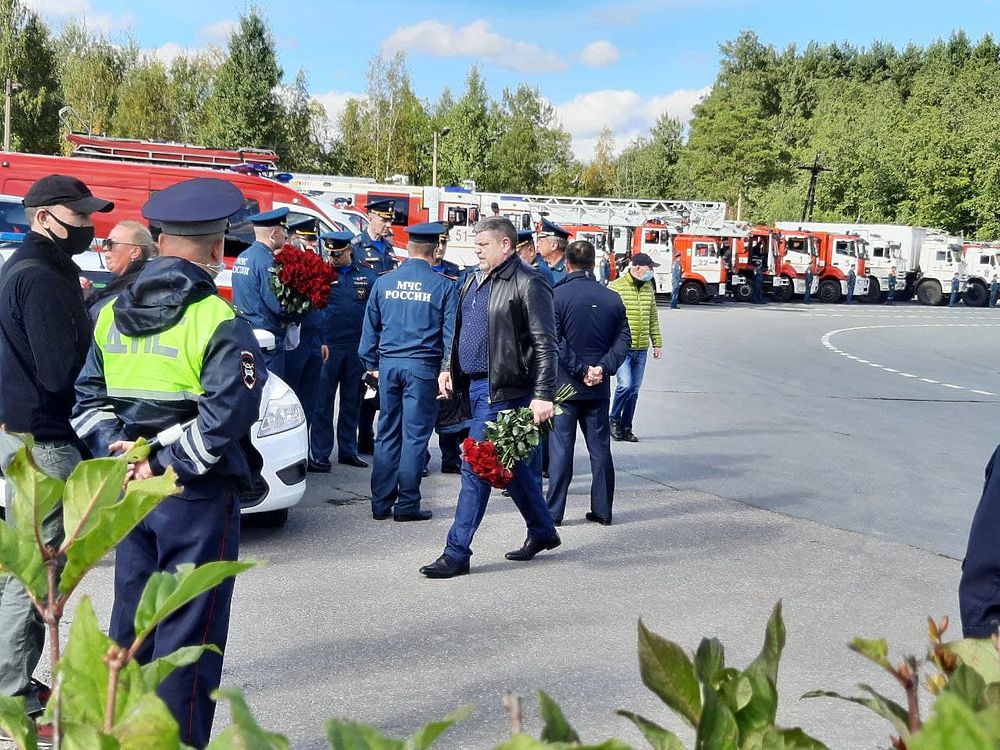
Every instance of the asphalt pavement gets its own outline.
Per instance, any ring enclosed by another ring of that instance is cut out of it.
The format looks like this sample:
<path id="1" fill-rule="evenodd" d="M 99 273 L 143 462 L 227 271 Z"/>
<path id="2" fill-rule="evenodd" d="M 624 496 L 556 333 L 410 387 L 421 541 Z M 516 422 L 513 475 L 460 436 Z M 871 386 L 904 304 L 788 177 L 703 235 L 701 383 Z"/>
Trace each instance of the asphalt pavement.
<path id="1" fill-rule="evenodd" d="M 719 636 L 731 663 L 744 667 L 759 651 L 766 619 L 775 600 L 783 599 L 789 638 L 780 678 L 779 722 L 801 726 L 836 749 L 887 747 L 888 726 L 859 707 L 826 700 L 799 700 L 804 691 L 820 688 L 850 691 L 858 681 L 895 690 L 845 644 L 852 636 L 889 637 L 896 654 L 925 651 L 926 615 L 957 617 L 959 561 L 982 482 L 983 466 L 998 441 L 1000 351 L 993 346 L 1000 320 L 998 311 L 955 308 L 725 304 L 660 310 L 666 356 L 647 366 L 635 427 L 638 444 L 613 444 L 619 484 L 613 527 L 584 523 L 590 476 L 580 440 L 562 547 L 529 563 L 508 563 L 502 554 L 523 542 L 524 526 L 511 502 L 495 493 L 474 545 L 471 575 L 448 581 L 425 581 L 416 570 L 440 555 L 453 512 L 459 478 L 434 472 L 424 483 L 425 506 L 436 512 L 433 521 L 404 524 L 372 521 L 367 499 L 369 471 L 337 466 L 331 475 L 310 475 L 306 499 L 280 531 L 244 526 L 242 554 L 268 563 L 238 580 L 223 683 L 243 690 L 263 726 L 288 734 L 294 748 L 323 748 L 323 721 L 333 715 L 368 722 L 400 737 L 466 703 L 478 706 L 473 716 L 442 737 L 437 747 L 470 750 L 495 746 L 508 730 L 501 699 L 508 689 L 524 696 L 527 729 L 540 731 L 535 690 L 549 691 L 587 742 L 617 736 L 643 748 L 644 741 L 614 709 L 629 708 L 672 727 L 690 741 L 693 735 L 640 684 L 636 656 L 636 622 L 641 616 L 653 630 L 693 650 L 703 635 Z M 84 585 L 105 624 L 110 614 L 112 566 L 107 560 Z"/>

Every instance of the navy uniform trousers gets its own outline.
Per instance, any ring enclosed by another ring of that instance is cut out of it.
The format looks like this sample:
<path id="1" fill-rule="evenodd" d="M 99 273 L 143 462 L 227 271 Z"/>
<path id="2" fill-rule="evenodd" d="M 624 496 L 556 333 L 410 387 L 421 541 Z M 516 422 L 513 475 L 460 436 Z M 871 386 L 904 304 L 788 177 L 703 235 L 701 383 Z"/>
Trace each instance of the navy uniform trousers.
<path id="1" fill-rule="evenodd" d="M 963 637 L 987 638 L 994 634 L 1000 625 L 1000 546 L 997 542 L 1000 531 L 1000 471 L 997 471 L 1000 460 L 1000 446 L 994 452 L 985 470 L 985 482 L 982 496 L 973 518 L 959 588 L 959 598 Z"/>
<path id="2" fill-rule="evenodd" d="M 592 478 L 591 487 L 591 512 L 603 519 L 611 521 L 615 476 L 610 444 L 610 424 L 609 417 L 610 399 L 567 400 L 561 405 L 562 413 L 554 419 L 554 427 L 549 437 L 550 464 L 549 469 L 550 475 L 547 498 L 547 505 L 554 522 L 561 525 L 564 517 L 568 489 L 573 476 L 573 463 L 577 424 L 581 428 L 589 452 Z"/>
<path id="3" fill-rule="evenodd" d="M 339 409 L 337 414 L 336 435 L 338 459 L 357 457 L 358 450 L 358 426 L 361 413 L 364 369 L 357 352 L 357 343 L 352 346 L 331 348 L 327 362 L 323 363 L 319 376 L 318 394 L 310 427 L 310 440 L 309 451 L 310 457 L 315 463 L 326 464 L 329 460 L 334 447 L 335 434 L 333 424 L 336 396 L 340 392 Z"/>
<path id="4" fill-rule="evenodd" d="M 491 485 L 477 476 L 467 462 L 463 461 L 461 473 L 461 487 L 453 524 L 448 535 L 445 555 L 459 562 L 468 561 L 472 554 L 471 545 L 473 537 L 483 519 L 492 490 Z M 540 452 L 537 448 L 529 461 L 518 462 L 514 468 L 514 478 L 508 487 L 509 494 L 525 521 L 529 539 L 546 542 L 556 539 L 557 533 L 542 493 Z M 488 378 L 472 379 L 469 389 L 472 418 L 470 437 L 478 441 L 486 440 L 486 422 L 495 420 L 500 411 L 528 406 L 531 397 L 490 403 Z"/>
<path id="5" fill-rule="evenodd" d="M 420 510 L 420 485 L 426 462 L 427 447 L 437 418 L 438 408 L 437 400 L 438 388 L 437 375 L 424 372 L 426 368 L 414 367 L 413 360 L 382 358 L 379 367 L 379 383 L 380 413 L 371 476 L 372 514 L 381 515 L 393 511 L 398 515 L 412 514 Z"/>
<path id="6" fill-rule="evenodd" d="M 135 639 L 134 617 L 143 589 L 151 574 L 158 569 L 174 572 L 181 563 L 201 564 L 222 560 L 233 561 L 238 558 L 240 534 L 240 507 L 231 490 L 222 490 L 213 495 L 196 497 L 188 492 L 166 498 L 117 546 L 115 564 L 115 595 L 109 635 L 118 645 L 130 646 Z M 232 577 L 194 600 L 159 625 L 136 656 L 144 664 L 186 646 L 213 644 L 223 651 L 226 647 L 234 582 Z M 204 748 L 209 741 L 216 705 L 210 695 L 220 686 L 223 658 L 219 654 L 205 653 L 196 664 L 175 670 L 160 686 L 158 693 L 180 725 L 180 741 L 196 748 Z"/>

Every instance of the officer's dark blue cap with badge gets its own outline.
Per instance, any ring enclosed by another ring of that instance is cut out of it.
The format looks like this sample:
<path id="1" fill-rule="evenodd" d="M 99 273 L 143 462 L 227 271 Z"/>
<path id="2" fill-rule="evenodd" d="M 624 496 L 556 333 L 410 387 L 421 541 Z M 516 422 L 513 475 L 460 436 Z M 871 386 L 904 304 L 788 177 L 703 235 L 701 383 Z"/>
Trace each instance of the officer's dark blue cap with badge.
<path id="1" fill-rule="evenodd" d="M 315 239 L 318 234 L 318 221 L 313 217 L 307 217 L 288 223 L 287 227 L 289 231 L 294 233 L 299 236 L 309 239 Z"/>
<path id="2" fill-rule="evenodd" d="M 533 242 L 534 231 L 530 229 L 517 230 L 517 246 L 518 248 L 530 242 Z"/>
<path id="3" fill-rule="evenodd" d="M 444 224 L 437 222 L 430 222 L 421 224 L 413 225 L 405 229 L 409 236 L 410 241 L 418 243 L 432 244 L 437 245 L 442 237 L 447 238 L 448 229 Z"/>
<path id="4" fill-rule="evenodd" d="M 348 231 L 332 231 L 324 232 L 319 236 L 324 248 L 332 254 L 339 255 L 349 246 L 354 236 L 352 232 Z"/>
<path id="5" fill-rule="evenodd" d="M 230 218 L 244 207 L 244 197 L 238 188 L 230 182 L 216 178 L 196 178 L 177 183 L 152 195 L 142 208 L 142 214 L 149 222 L 158 224 L 163 234 L 178 236 L 202 236 L 226 233 Z"/>
<path id="6" fill-rule="evenodd" d="M 247 220 L 256 227 L 287 226 L 287 217 L 290 210 L 286 207 L 276 209 L 252 215 Z"/>
<path id="7" fill-rule="evenodd" d="M 368 212 L 387 220 L 392 220 L 394 217 L 394 209 L 395 201 L 390 199 L 381 199 L 367 203 L 365 207 Z"/>
<path id="8" fill-rule="evenodd" d="M 570 236 L 569 232 L 563 228 L 543 218 L 538 233 L 539 238 L 548 237 L 558 237 L 564 239 L 568 239 Z"/>

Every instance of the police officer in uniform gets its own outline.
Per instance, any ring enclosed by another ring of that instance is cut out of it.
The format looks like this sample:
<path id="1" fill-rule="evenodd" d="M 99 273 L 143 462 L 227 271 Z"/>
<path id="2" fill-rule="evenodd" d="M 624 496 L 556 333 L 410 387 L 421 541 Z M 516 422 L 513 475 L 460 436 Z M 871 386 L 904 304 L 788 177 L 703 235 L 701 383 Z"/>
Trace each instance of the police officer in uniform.
<path id="1" fill-rule="evenodd" d="M 810 304 L 811 289 L 814 278 L 811 262 L 805 272 L 804 304 Z M 892 282 L 890 279 L 890 290 L 893 289 Z M 892 292 L 890 291 L 890 301 Z"/>
<path id="2" fill-rule="evenodd" d="M 448 474 L 460 474 L 462 461 L 461 444 L 468 435 L 468 428 L 471 412 L 468 399 L 454 398 L 441 401 L 435 428 L 438 435 L 438 443 L 441 454 L 441 472 Z M 460 288 L 459 279 L 464 279 L 463 269 L 456 264 L 445 259 L 449 237 L 448 226 L 440 236 L 435 253 L 435 263 L 432 267 L 435 272 L 456 283 L 456 291 Z M 429 475 L 429 467 L 424 470 L 424 476 Z M 428 451 L 427 463 L 429 466 L 430 456 Z"/>
<path id="3" fill-rule="evenodd" d="M 158 448 L 133 467 L 133 482 L 162 474 L 168 466 L 176 472 L 182 492 L 163 501 L 117 547 L 115 563 L 115 596 L 109 636 L 126 648 L 134 641 L 134 619 L 144 586 L 154 572 L 175 570 L 180 564 L 238 559 L 241 509 L 234 492 L 249 485 L 252 468 L 247 433 L 258 418 L 266 370 L 252 329 L 218 293 L 213 278 L 222 270 L 226 221 L 243 206 L 243 195 L 230 183 L 213 177 L 182 181 L 154 194 L 141 209 L 144 217 L 161 223 L 160 256 L 146 264 L 131 286 L 98 310 L 91 348 L 77 383 L 74 429 L 96 456 L 128 450 L 139 437 L 150 438 L 170 426 L 187 425 L 178 441 Z M 212 644 L 224 651 L 227 639 L 233 582 L 230 578 L 161 623 L 137 655 L 143 664 L 184 647 Z M 220 684 L 223 656 L 206 652 L 196 664 L 174 670 L 157 691 L 180 725 L 180 740 L 201 749 L 208 743 L 216 707 L 210 695 Z"/>
<path id="4" fill-rule="evenodd" d="M 682 267 L 680 253 L 676 251 L 673 254 L 673 259 L 671 269 L 671 291 L 670 308 L 675 309 L 679 308 L 680 296 L 680 290 L 682 278 Z"/>
<path id="5" fill-rule="evenodd" d="M 386 235 L 390 231 L 395 212 L 394 208 L 395 202 L 390 199 L 372 201 L 366 204 L 369 222 L 367 229 L 352 240 L 352 255 L 359 262 L 381 275 L 394 269 L 400 264 Z M 363 400 L 359 422 L 358 453 L 372 453 L 374 449 L 374 426 L 375 414 L 379 407 L 379 401 L 377 397 Z"/>
<path id="6" fill-rule="evenodd" d="M 531 229 L 517 231 L 517 251 L 523 261 L 539 272 L 550 288 L 555 287 L 555 281 L 548 264 L 539 252 L 537 252 L 534 242 L 534 234 Z"/>
<path id="7" fill-rule="evenodd" d="M 553 286 L 559 283 L 567 274 L 565 263 L 565 253 L 570 235 L 567 230 L 543 218 L 537 236 L 539 241 L 538 248 L 543 258 L 548 265 L 553 279 Z"/>
<path id="8" fill-rule="evenodd" d="M 764 304 L 763 290 L 764 272 L 763 260 L 757 260 L 755 263 L 754 275 L 752 285 L 753 289 L 752 300 L 753 304 Z"/>
<path id="9" fill-rule="evenodd" d="M 990 289 L 989 307 L 996 307 L 998 297 L 998 293 L 1000 293 L 1000 276 L 998 276 L 997 272 L 994 272 L 991 282 Z"/>
<path id="10" fill-rule="evenodd" d="M 336 436 L 338 463 L 363 469 L 369 465 L 358 456 L 358 424 L 361 409 L 364 371 L 358 352 L 366 304 L 378 275 L 352 257 L 352 233 L 344 231 L 322 233 L 321 244 L 337 273 L 326 308 L 320 312 L 322 324 L 322 341 L 329 354 L 321 369 L 316 407 L 310 433 L 309 471 L 326 473 L 331 470 L 330 460 Z M 339 408 L 335 437 L 333 421 L 336 399 L 339 391 Z"/>
<path id="11" fill-rule="evenodd" d="M 849 268 L 847 280 L 847 293 L 846 304 L 853 304 L 854 300 L 853 299 L 857 276 L 853 266 Z"/>
<path id="12" fill-rule="evenodd" d="M 238 256 L 232 270 L 232 290 L 234 306 L 253 328 L 271 332 L 275 338 L 275 349 L 264 353 L 264 363 L 268 369 L 284 379 L 285 372 L 285 344 L 286 326 L 285 313 L 273 289 L 271 271 L 274 266 L 274 254 L 284 246 L 288 238 L 287 229 L 288 208 L 281 208 L 251 216 L 247 219 L 254 226 L 255 242 Z"/>
<path id="13" fill-rule="evenodd" d="M 285 353 L 285 373 L 283 378 L 296 394 L 303 409 L 308 425 L 311 421 L 315 408 L 319 377 L 322 365 L 329 355 L 329 350 L 323 342 L 324 318 L 321 310 L 312 310 L 303 316 L 300 323 L 299 342 L 295 348 Z M 288 224 L 292 245 L 306 251 L 317 252 L 318 220 L 311 216 Z"/>
<path id="14" fill-rule="evenodd" d="M 432 511 L 420 509 L 420 486 L 428 443 L 437 415 L 437 396 L 444 391 L 445 374 L 442 367 L 453 341 L 457 304 L 457 291 L 453 282 L 434 272 L 431 266 L 440 235 L 447 230 L 440 222 L 409 227 L 408 259 L 400 268 L 379 278 L 373 289 L 366 311 L 359 354 L 368 373 L 378 378 L 381 403 L 378 436 L 374 454 L 371 487 L 373 517 L 380 521 L 391 516 L 397 521 L 417 521 L 432 518 Z"/>

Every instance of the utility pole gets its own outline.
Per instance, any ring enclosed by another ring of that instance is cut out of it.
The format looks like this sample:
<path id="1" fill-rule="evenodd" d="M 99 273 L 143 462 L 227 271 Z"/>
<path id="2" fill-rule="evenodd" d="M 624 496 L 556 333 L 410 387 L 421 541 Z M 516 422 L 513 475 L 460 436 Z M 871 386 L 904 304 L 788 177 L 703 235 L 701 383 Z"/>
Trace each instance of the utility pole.
<path id="1" fill-rule="evenodd" d="M 437 187 L 438 163 L 438 143 L 439 137 L 445 137 L 450 131 L 450 127 L 446 127 L 439 131 L 434 131 L 433 136 L 432 163 L 432 186 Z"/>
<path id="2" fill-rule="evenodd" d="M 798 165 L 797 169 L 809 171 L 811 175 L 806 199 L 804 204 L 801 221 L 804 222 L 812 220 L 815 200 L 815 191 L 820 173 L 832 170 L 820 164 L 821 154 L 817 154 L 812 165 Z"/>

